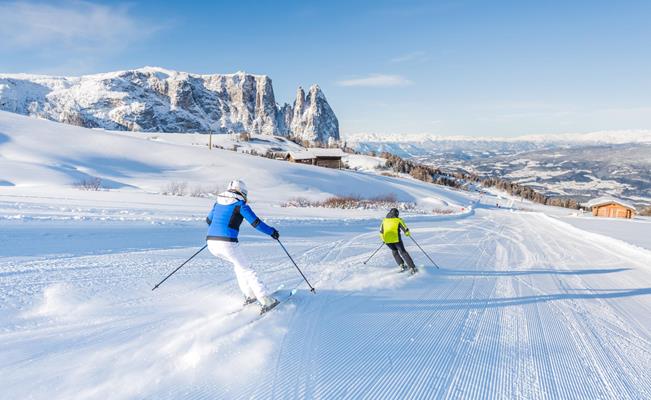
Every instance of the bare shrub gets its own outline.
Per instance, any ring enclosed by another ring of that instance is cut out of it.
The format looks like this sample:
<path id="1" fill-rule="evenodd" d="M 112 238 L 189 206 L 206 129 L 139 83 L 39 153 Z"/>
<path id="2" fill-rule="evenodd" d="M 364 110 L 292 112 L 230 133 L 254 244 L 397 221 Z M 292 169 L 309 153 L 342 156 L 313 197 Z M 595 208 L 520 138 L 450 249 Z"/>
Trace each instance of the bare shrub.
<path id="1" fill-rule="evenodd" d="M 186 194 L 187 186 L 187 182 L 182 182 L 172 181 L 165 186 L 162 190 L 162 194 L 166 195 L 177 196 L 183 196 Z"/>
<path id="2" fill-rule="evenodd" d="M 102 187 L 102 182 L 100 178 L 94 177 L 90 177 L 77 182 L 73 185 L 76 187 L 80 190 L 93 191 L 99 191 Z"/>
<path id="3" fill-rule="evenodd" d="M 449 215 L 454 213 L 454 211 L 450 209 L 445 209 L 437 208 L 432 210 L 432 213 L 436 215 Z"/>
<path id="4" fill-rule="evenodd" d="M 321 201 L 314 201 L 303 198 L 295 198 L 281 205 L 283 207 L 319 207 L 328 208 L 351 209 L 383 209 L 398 208 L 399 210 L 416 211 L 416 204 L 412 202 L 406 202 L 398 201 L 394 194 L 386 195 L 365 199 L 358 195 L 337 196 L 333 196 Z"/>
<path id="5" fill-rule="evenodd" d="M 282 207 L 299 207 L 303 208 L 310 207 L 315 207 L 315 202 L 305 198 L 301 197 L 295 197 L 297 198 L 293 198 L 286 202 L 281 204 Z"/>
<path id="6" fill-rule="evenodd" d="M 328 208 L 358 208 L 357 206 L 361 205 L 362 201 L 361 197 L 354 195 L 350 195 L 346 196 L 336 196 L 330 197 L 322 201 L 320 206 Z"/>

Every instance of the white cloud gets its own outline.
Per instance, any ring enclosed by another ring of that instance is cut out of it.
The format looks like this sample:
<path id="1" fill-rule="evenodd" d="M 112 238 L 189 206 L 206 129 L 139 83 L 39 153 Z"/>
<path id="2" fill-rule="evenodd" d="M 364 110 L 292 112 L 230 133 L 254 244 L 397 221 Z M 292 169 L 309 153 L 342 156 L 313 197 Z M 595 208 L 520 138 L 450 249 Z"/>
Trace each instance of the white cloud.
<path id="1" fill-rule="evenodd" d="M 404 54 L 403 54 L 393 58 L 390 61 L 394 63 L 417 62 L 424 61 L 427 59 L 427 53 L 424 51 L 416 51 Z"/>
<path id="2" fill-rule="evenodd" d="M 41 2 L 18 1 L 12 2 L 0 3 L 0 48 L 37 51 L 47 46 L 70 50 L 91 52 L 112 51 L 127 47 L 131 43 L 154 32 L 157 28 L 142 23 L 129 14 L 129 8 L 124 5 L 108 5 L 96 4 L 84 1 L 67 1 L 51 4 Z"/>
<path id="3" fill-rule="evenodd" d="M 410 85 L 412 82 L 406 78 L 400 75 L 374 74 L 367 75 L 369 76 L 337 81 L 338 86 L 351 87 L 397 87 Z"/>

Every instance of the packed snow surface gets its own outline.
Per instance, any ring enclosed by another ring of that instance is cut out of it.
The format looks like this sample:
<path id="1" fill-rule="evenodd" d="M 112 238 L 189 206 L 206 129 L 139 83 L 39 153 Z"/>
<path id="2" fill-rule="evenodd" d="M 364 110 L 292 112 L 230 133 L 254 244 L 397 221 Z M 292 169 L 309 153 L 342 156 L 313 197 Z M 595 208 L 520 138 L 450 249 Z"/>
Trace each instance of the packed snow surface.
<path id="1" fill-rule="evenodd" d="M 647 217 L 636 217 L 632 220 L 615 218 L 593 218 L 589 212 L 583 215 L 573 216 L 563 216 L 561 220 L 582 230 L 610 237 L 651 251 L 651 218 Z"/>
<path id="2" fill-rule="evenodd" d="M 12 184 L 0 187 L 0 396 L 9 399 L 90 399 L 384 398 L 651 399 L 651 251 L 570 225 L 567 211 L 523 204 L 489 195 L 481 197 L 408 180 L 364 172 L 336 171 L 195 146 L 87 130 L 0 114 L 0 179 Z M 255 306 L 244 309 L 232 268 L 204 251 L 155 291 L 150 288 L 204 245 L 205 221 L 212 199 L 158 195 L 155 187 L 171 179 L 221 186 L 233 176 L 243 176 L 249 185 L 254 210 L 282 233 L 280 238 L 317 291 L 312 294 L 276 242 L 244 225 L 239 239 L 251 263 L 269 287 L 298 288 L 297 294 L 261 319 Z M 379 245 L 378 225 L 386 210 L 285 209 L 278 204 L 303 192 L 318 197 L 365 190 L 374 194 L 395 193 L 404 199 L 450 207 L 452 216 L 404 215 L 415 239 L 441 268 L 434 267 L 410 238 L 404 243 L 421 270 L 414 276 L 399 274 L 388 249 L 383 247 L 368 264 L 362 264 Z M 77 171 L 114 182 L 115 189 L 87 193 L 69 186 L 75 175 Z M 630 221 L 628 231 L 649 238 L 649 224 Z"/>

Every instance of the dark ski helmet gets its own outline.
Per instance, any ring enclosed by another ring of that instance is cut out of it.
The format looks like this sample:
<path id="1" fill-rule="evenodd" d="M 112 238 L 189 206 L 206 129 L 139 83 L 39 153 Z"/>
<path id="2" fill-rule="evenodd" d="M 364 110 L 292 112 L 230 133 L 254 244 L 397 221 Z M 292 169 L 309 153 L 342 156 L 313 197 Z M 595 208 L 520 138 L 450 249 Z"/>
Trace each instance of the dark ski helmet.
<path id="1" fill-rule="evenodd" d="M 397 208 L 393 208 L 388 212 L 387 217 L 388 218 L 398 218 L 399 214 L 399 210 Z"/>

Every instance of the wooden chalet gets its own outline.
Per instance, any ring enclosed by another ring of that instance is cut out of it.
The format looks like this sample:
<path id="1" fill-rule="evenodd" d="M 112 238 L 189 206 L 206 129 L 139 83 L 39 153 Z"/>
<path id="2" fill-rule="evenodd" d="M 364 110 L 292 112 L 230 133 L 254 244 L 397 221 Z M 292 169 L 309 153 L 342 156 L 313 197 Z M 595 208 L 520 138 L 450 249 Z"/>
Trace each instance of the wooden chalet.
<path id="1" fill-rule="evenodd" d="M 323 167 L 339 169 L 343 167 L 342 159 L 346 154 L 341 149 L 337 148 L 328 149 L 322 148 L 310 148 L 303 151 L 291 151 L 287 153 L 286 160 L 291 162 L 314 165 Z"/>
<path id="2" fill-rule="evenodd" d="M 595 199 L 587 203 L 586 206 L 591 209 L 593 216 L 597 217 L 620 218 L 630 219 L 635 216 L 636 210 L 634 206 L 614 198 L 603 197 L 605 198 L 601 198 Z"/>

